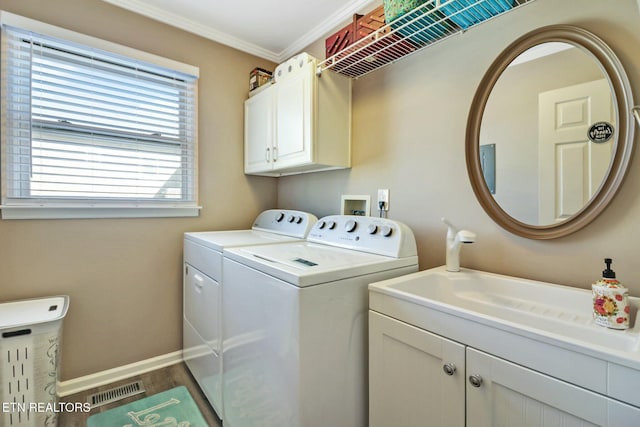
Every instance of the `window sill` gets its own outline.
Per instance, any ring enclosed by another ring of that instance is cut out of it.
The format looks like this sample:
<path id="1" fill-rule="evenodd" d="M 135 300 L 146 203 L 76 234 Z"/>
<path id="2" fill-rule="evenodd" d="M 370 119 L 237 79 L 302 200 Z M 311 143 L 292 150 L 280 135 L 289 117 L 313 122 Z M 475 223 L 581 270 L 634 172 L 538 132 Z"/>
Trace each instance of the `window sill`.
<path id="1" fill-rule="evenodd" d="M 2 220 L 23 219 L 96 219 L 119 218 L 152 218 L 195 217 L 199 216 L 200 206 L 192 206 L 188 207 L 178 206 L 129 207 L 117 206 L 100 206 L 96 207 L 78 206 L 10 206 L 0 205 Z"/>

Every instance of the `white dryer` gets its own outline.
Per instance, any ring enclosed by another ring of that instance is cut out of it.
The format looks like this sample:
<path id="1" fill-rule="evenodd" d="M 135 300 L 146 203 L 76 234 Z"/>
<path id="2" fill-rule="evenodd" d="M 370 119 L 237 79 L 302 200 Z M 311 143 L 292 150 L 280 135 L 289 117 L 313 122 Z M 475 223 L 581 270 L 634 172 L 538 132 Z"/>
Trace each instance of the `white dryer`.
<path id="1" fill-rule="evenodd" d="M 226 427 L 363 427 L 367 425 L 368 400 L 367 385 L 368 283 L 418 271 L 418 261 L 414 236 L 410 229 L 401 223 L 379 218 L 335 215 L 323 218 L 315 224 L 305 242 L 295 242 L 269 246 L 247 246 L 228 250 L 223 261 L 223 297 L 225 304 L 223 315 L 223 389 Z"/>
<path id="2" fill-rule="evenodd" d="M 303 240 L 318 219 L 310 213 L 291 210 L 268 210 L 259 214 L 250 230 L 209 231 L 205 232 L 189 232 L 184 235 L 183 307 L 183 357 L 187 366 L 205 394 L 219 417 L 223 416 L 223 408 L 221 375 L 222 371 L 222 297 L 223 279 L 222 275 L 224 251 L 229 248 L 247 245 L 270 245 Z"/>

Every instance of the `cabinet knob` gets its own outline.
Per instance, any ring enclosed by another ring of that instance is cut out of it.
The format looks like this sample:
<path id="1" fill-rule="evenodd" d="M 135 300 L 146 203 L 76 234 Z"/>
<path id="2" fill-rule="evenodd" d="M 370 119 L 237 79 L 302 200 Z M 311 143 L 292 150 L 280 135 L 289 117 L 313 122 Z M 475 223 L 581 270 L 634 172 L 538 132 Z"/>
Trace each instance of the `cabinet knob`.
<path id="1" fill-rule="evenodd" d="M 443 370 L 447 375 L 451 376 L 455 373 L 456 369 L 456 367 L 454 363 L 448 363 L 444 365 L 443 366 Z"/>
<path id="2" fill-rule="evenodd" d="M 469 376 L 469 382 L 472 386 L 477 388 L 481 386 L 483 381 L 482 377 L 478 374 L 474 374 L 474 375 Z"/>

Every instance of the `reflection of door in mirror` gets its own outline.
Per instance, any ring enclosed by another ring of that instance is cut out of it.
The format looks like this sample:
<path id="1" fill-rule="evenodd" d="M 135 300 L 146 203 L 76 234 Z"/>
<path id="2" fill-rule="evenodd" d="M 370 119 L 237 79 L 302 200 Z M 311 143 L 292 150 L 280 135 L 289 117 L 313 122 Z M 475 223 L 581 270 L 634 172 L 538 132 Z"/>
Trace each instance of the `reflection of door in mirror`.
<path id="1" fill-rule="evenodd" d="M 600 187 L 610 164 L 612 141 L 600 142 L 590 142 L 588 135 L 589 128 L 596 122 L 604 122 L 614 125 L 614 114 L 609 83 L 603 79 L 544 92 L 539 95 L 539 177 L 540 181 L 539 220 L 542 224 L 550 224 L 565 220 L 580 211 Z"/>
<path id="2" fill-rule="evenodd" d="M 483 113 L 479 137 L 479 144 L 495 143 L 500 155 L 496 160 L 496 190 L 492 197 L 508 215 L 521 222 L 533 225 L 551 225 L 567 217 L 555 215 L 540 217 L 540 200 L 555 196 L 539 186 L 544 179 L 539 174 L 549 168 L 542 168 L 541 164 L 550 162 L 540 158 L 539 139 L 539 94 L 606 78 L 601 68 L 592 56 L 583 49 L 567 43 L 553 43 L 538 45 L 527 50 L 503 71 L 492 90 Z M 578 208 L 575 203 L 571 209 L 579 210 L 590 197 L 586 197 Z M 580 138 L 584 140 L 587 129 Z M 611 100 L 605 104 L 611 107 Z M 565 201 L 565 213 L 568 208 Z M 598 183 L 593 190 L 598 190 Z"/>

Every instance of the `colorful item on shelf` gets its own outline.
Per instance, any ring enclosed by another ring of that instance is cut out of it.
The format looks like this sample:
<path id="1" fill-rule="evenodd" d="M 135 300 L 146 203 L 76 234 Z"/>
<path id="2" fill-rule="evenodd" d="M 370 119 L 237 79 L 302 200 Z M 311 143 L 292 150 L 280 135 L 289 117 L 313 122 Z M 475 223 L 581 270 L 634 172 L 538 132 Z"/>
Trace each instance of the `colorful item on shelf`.
<path id="1" fill-rule="evenodd" d="M 358 39 L 356 36 L 357 28 L 357 22 L 363 16 L 358 14 L 354 14 L 352 22 L 330 36 L 325 41 L 325 49 L 326 59 L 336 54 L 345 49 Z"/>
<path id="2" fill-rule="evenodd" d="M 346 48 L 333 55 L 332 60 L 336 62 L 332 69 L 347 75 L 356 76 L 368 69 L 375 69 L 415 50 L 415 45 L 397 34 L 390 34 L 391 28 L 386 25 L 384 8 L 381 6 L 368 13 L 357 18 L 355 24 L 354 43 Z"/>
<path id="3" fill-rule="evenodd" d="M 386 24 L 395 31 L 386 32 L 377 41 L 370 41 L 371 37 L 357 42 L 335 55 L 320 63 L 319 68 L 323 71 L 329 69 L 354 78 L 362 76 L 385 65 L 396 61 L 414 51 L 424 48 L 445 37 L 461 32 L 462 27 L 444 14 L 444 6 L 450 6 L 449 13 L 454 14 L 467 29 L 469 24 L 459 19 L 466 15 L 460 12 L 469 13 L 479 7 L 487 8 L 487 3 L 492 5 L 492 14 L 498 13 L 495 5 L 501 5 L 503 10 L 507 12 L 517 6 L 529 4 L 533 0 L 475 0 L 467 7 L 461 5 L 461 0 L 429 0 L 425 4 L 425 0 L 410 2 L 394 0 L 383 0 L 383 9 L 386 5 L 385 16 Z M 394 8 L 403 7 L 408 11 L 393 22 L 389 22 L 389 16 L 393 17 Z M 420 27 L 418 23 L 423 23 L 427 24 Z M 417 5 L 417 10 L 410 7 Z M 413 27 L 418 27 L 416 32 Z"/>
<path id="4" fill-rule="evenodd" d="M 515 0 L 450 0 L 441 6 L 441 10 L 454 22 L 461 27 L 466 29 L 473 25 L 506 11 L 512 8 Z"/>
<path id="5" fill-rule="evenodd" d="M 386 20 L 383 5 L 360 17 L 356 22 L 356 28 L 355 39 L 356 41 L 364 38 L 372 34 L 385 26 Z M 383 34 L 388 32 L 388 28 L 383 30 Z"/>
<path id="6" fill-rule="evenodd" d="M 257 67 L 250 72 L 249 87 L 250 91 L 254 90 L 266 84 L 270 81 L 272 77 L 272 73 L 270 71 Z"/>
<path id="7" fill-rule="evenodd" d="M 418 46 L 423 46 L 431 43 L 459 29 L 454 23 L 450 22 L 444 14 L 440 10 L 435 8 L 435 3 L 432 1 L 425 2 L 424 0 L 412 1 L 384 0 L 383 4 L 387 21 L 391 23 L 392 28 L 396 29 L 397 33 L 405 37 Z"/>
<path id="8" fill-rule="evenodd" d="M 411 11 L 417 7 L 425 3 L 428 0 L 383 0 L 383 6 L 386 22 L 390 23 L 401 16 Z"/>

